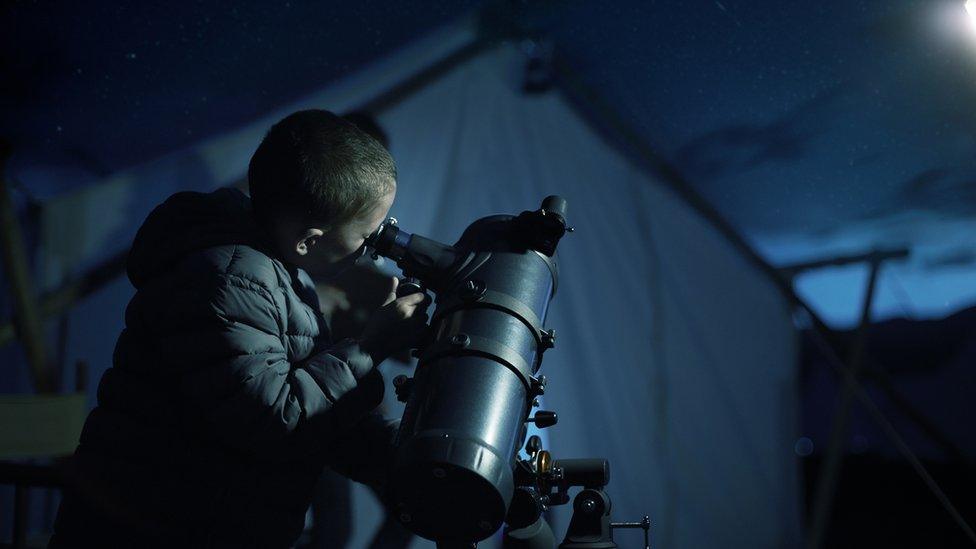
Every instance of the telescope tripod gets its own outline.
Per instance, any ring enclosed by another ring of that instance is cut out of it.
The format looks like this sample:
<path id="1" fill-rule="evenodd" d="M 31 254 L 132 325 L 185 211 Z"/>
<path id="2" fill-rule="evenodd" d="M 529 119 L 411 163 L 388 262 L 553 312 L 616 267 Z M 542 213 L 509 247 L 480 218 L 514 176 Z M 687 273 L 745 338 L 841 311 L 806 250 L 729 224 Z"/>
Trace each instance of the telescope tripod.
<path id="1" fill-rule="evenodd" d="M 650 549 L 649 542 L 649 532 L 650 522 L 649 517 L 645 515 L 642 521 L 613 523 L 610 519 L 611 502 L 606 492 L 601 489 L 584 489 L 574 499 L 574 513 L 565 538 L 559 549 L 614 549 L 618 547 L 613 540 L 613 530 L 619 528 L 642 528 L 644 532 L 644 549 Z"/>
<path id="2" fill-rule="evenodd" d="M 641 528 L 644 532 L 644 549 L 650 549 L 649 540 L 650 521 L 648 516 L 637 522 L 611 522 L 611 500 L 605 489 L 609 481 L 609 462 L 604 459 L 578 459 L 554 460 L 547 451 L 543 450 L 539 436 L 531 436 L 525 448 L 530 457 L 526 460 L 517 460 L 514 475 L 517 486 L 507 513 L 502 548 L 507 549 L 553 549 L 557 546 L 554 535 L 542 514 L 552 506 L 569 503 L 568 489 L 575 486 L 584 488 L 573 498 L 573 515 L 559 549 L 614 549 L 618 547 L 613 538 L 613 530 Z M 438 549 L 474 549 L 478 544 L 470 542 L 453 542 L 441 540 L 437 542 Z"/>
<path id="3" fill-rule="evenodd" d="M 610 517 L 611 502 L 606 492 L 601 489 L 584 489 L 574 499 L 574 512 L 564 540 L 558 547 L 562 549 L 618 549 L 613 537 L 613 530 L 641 528 L 644 533 L 644 549 L 650 549 L 649 540 L 650 521 L 648 516 L 637 522 L 611 522 Z M 503 549 L 538 549 L 555 547 L 551 531 L 541 516 L 531 525 L 521 528 L 506 528 L 502 545 Z M 476 549 L 477 543 L 437 542 L 437 549 Z"/>

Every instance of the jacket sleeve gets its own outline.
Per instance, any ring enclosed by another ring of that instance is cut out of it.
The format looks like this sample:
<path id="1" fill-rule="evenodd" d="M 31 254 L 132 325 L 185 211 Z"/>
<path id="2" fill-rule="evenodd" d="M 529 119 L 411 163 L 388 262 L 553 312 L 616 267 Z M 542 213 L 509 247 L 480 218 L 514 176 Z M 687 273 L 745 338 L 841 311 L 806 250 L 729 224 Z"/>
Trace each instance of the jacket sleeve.
<path id="1" fill-rule="evenodd" d="M 196 429 L 230 447 L 264 459 L 283 460 L 324 458 L 323 453 L 382 401 L 383 382 L 369 355 L 362 351 L 354 340 L 344 340 L 299 363 L 290 363 L 279 328 L 279 312 L 270 293 L 264 288 L 234 276 L 224 276 L 204 308 L 194 307 L 200 316 L 193 319 L 191 340 L 198 343 L 189 347 L 195 355 L 188 358 L 199 366 L 184 380 L 183 392 L 188 413 L 197 423 Z"/>

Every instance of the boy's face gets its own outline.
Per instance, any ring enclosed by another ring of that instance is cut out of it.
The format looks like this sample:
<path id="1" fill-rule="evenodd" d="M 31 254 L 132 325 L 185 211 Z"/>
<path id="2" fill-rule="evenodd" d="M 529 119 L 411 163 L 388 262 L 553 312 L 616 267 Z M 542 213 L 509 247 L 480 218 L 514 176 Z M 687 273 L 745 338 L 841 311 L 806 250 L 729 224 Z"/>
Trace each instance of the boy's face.
<path id="1" fill-rule="evenodd" d="M 290 259 L 295 264 L 315 276 L 326 278 L 335 276 L 353 265 L 363 252 L 366 238 L 375 231 L 387 217 L 395 197 L 395 189 L 378 201 L 373 208 L 346 223 L 327 228 L 313 227 L 302 227 L 297 233 L 292 233 L 291 251 L 295 252 Z"/>

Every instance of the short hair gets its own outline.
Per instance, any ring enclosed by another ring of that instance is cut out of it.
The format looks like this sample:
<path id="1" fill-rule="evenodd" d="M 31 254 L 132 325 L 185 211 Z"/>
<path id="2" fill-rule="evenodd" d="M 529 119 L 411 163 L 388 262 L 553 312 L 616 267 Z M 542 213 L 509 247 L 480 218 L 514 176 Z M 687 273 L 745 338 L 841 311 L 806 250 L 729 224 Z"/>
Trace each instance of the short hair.
<path id="1" fill-rule="evenodd" d="M 389 138 L 386 132 L 378 123 L 373 115 L 366 111 L 354 111 L 343 116 L 344 119 L 354 124 L 360 129 L 378 141 L 385 148 L 389 151 L 390 145 Z"/>
<path id="2" fill-rule="evenodd" d="M 383 146 L 352 123 L 328 111 L 315 109 L 295 112 L 272 126 L 251 158 L 248 171 L 248 183 L 255 217 L 264 225 L 284 215 L 304 215 L 303 221 L 313 221 L 333 225 L 349 221 L 366 210 L 396 187 L 396 169 L 393 159 Z"/>

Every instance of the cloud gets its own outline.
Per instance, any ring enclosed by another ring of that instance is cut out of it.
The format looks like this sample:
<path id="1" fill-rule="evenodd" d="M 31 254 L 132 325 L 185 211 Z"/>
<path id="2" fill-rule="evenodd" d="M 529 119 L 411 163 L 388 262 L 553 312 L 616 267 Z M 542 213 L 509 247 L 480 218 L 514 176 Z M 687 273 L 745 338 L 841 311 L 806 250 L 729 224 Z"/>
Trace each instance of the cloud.
<path id="1" fill-rule="evenodd" d="M 879 197 L 875 203 L 861 211 L 857 216 L 857 220 L 881 222 L 902 214 L 913 213 L 932 213 L 942 217 L 966 218 L 976 216 L 976 173 L 972 170 L 944 167 L 923 169 L 895 186 L 896 191 L 885 197 Z M 838 226 L 822 227 L 822 233 L 827 234 L 837 231 Z"/>
<path id="2" fill-rule="evenodd" d="M 678 149 L 675 154 L 676 163 L 694 179 L 703 180 L 752 169 L 767 163 L 798 159 L 804 155 L 811 140 L 829 129 L 823 122 L 828 118 L 823 115 L 832 109 L 843 93 L 840 87 L 835 87 L 797 105 L 778 118 L 767 124 L 736 124 L 714 130 L 693 139 Z"/>
<path id="3" fill-rule="evenodd" d="M 976 264 L 976 249 L 965 247 L 954 249 L 940 255 L 928 258 L 924 263 L 924 268 L 929 271 L 946 268 L 971 266 Z"/>
<path id="4" fill-rule="evenodd" d="M 967 217 L 976 215 L 976 179 L 972 173 L 961 173 L 957 170 L 938 169 L 923 171 L 903 184 L 900 191 L 893 199 L 892 208 L 898 210 L 925 210 L 953 216 Z"/>
<path id="5" fill-rule="evenodd" d="M 936 168 L 922 171 L 904 183 L 902 187 L 906 193 L 915 193 L 926 192 L 926 189 L 943 180 L 951 173 L 947 168 Z"/>

